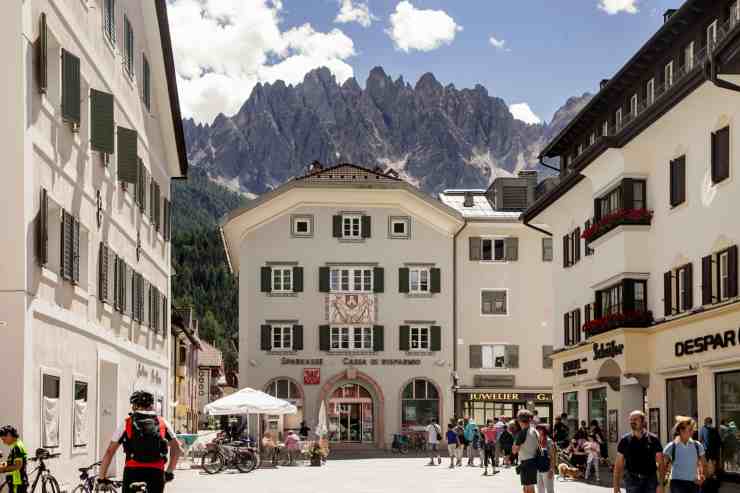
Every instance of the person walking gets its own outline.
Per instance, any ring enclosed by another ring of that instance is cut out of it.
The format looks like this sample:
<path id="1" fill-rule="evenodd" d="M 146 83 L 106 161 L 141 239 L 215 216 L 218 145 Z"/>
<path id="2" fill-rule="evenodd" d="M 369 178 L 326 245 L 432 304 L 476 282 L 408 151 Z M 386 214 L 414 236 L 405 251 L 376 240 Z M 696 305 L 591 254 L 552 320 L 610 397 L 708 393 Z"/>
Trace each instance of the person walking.
<path id="1" fill-rule="evenodd" d="M 468 466 L 475 467 L 475 458 L 478 457 L 481 461 L 481 466 L 482 468 L 483 456 L 482 458 L 483 446 L 483 440 L 482 435 L 479 428 L 476 427 L 473 432 L 473 436 L 471 442 L 469 446 L 469 459 Z"/>
<path id="2" fill-rule="evenodd" d="M 467 466 L 474 466 L 474 455 L 475 451 L 472 446 L 475 432 L 478 428 L 474 420 L 470 418 L 465 418 L 464 431 L 464 438 L 463 442 L 464 446 L 464 452 L 468 459 Z"/>
<path id="3" fill-rule="evenodd" d="M 108 470 L 118 448 L 122 445 L 126 458 L 123 474 L 123 492 L 129 493 L 132 483 L 141 482 L 146 483 L 148 493 L 162 493 L 166 483 L 174 480 L 174 471 L 182 451 L 169 422 L 154 412 L 154 398 L 151 393 L 144 391 L 135 391 L 130 398 L 132 412 L 119 426 L 112 438 L 109 446 L 102 459 L 99 471 L 99 482 L 103 484 L 108 483 Z"/>
<path id="4" fill-rule="evenodd" d="M 452 423 L 450 423 L 446 434 L 446 438 L 450 460 L 449 468 L 453 470 L 457 461 L 459 466 L 460 459 L 458 457 L 458 451 L 462 446 L 461 436 L 457 433 L 456 428 Z"/>
<path id="5" fill-rule="evenodd" d="M 545 424 L 541 424 L 536 427 L 539 437 L 539 445 L 543 453 L 549 456 L 550 460 L 550 469 L 545 472 L 537 471 L 537 493 L 554 493 L 554 479 L 557 466 L 557 449 L 555 444 L 550 435 L 549 427 Z"/>
<path id="6" fill-rule="evenodd" d="M 306 422 L 302 420 L 300 426 L 299 431 L 299 435 L 303 441 L 308 439 L 311 428 L 307 426 Z"/>
<path id="7" fill-rule="evenodd" d="M 515 437 L 514 444 L 512 452 L 517 454 L 519 462 L 518 470 L 520 477 L 520 481 L 524 493 L 534 493 L 537 482 L 537 467 L 536 458 L 539 448 L 539 436 L 532 422 L 533 417 L 530 411 L 523 409 L 517 415 L 517 421 L 521 429 Z"/>
<path id="8" fill-rule="evenodd" d="M 498 474 L 496 459 L 497 439 L 496 435 L 497 431 L 493 421 L 489 419 L 487 422 L 485 427 L 481 430 L 482 432 L 484 442 L 483 449 L 483 457 L 482 466 L 484 470 L 483 476 L 488 476 L 488 464 L 491 463 L 492 469 L 492 474 Z"/>
<path id="9" fill-rule="evenodd" d="M 696 425 L 692 418 L 683 416 L 677 416 L 675 428 L 677 433 L 676 438 L 666 446 L 663 452 L 664 465 L 663 470 L 663 486 L 666 487 L 665 476 L 669 466 L 671 471 L 670 488 L 670 493 L 699 493 L 700 488 L 704 481 L 705 453 L 704 445 L 692 438 Z"/>
<path id="10" fill-rule="evenodd" d="M 601 446 L 596 435 L 591 433 L 584 444 L 584 449 L 587 453 L 585 479 L 587 481 L 589 480 L 592 472 L 594 473 L 597 484 L 600 482 L 600 468 Z"/>
<path id="11" fill-rule="evenodd" d="M 567 448 L 569 441 L 569 436 L 570 432 L 569 429 L 562 416 L 556 416 L 554 424 L 553 429 L 554 440 L 558 447 L 562 449 Z"/>
<path id="12" fill-rule="evenodd" d="M 594 435 L 599 445 L 600 449 L 600 459 L 603 463 L 608 460 L 608 446 L 606 438 L 597 420 L 592 420 L 590 428 L 590 434 Z"/>
<path id="13" fill-rule="evenodd" d="M 437 424 L 436 419 L 430 419 L 426 428 L 427 446 L 430 456 L 430 460 L 429 465 L 433 466 L 436 465 L 441 464 L 441 458 L 439 450 L 439 443 L 442 437 L 442 432 L 441 427 Z M 435 465 L 435 456 L 438 462 Z"/>
<path id="14" fill-rule="evenodd" d="M 26 493 L 29 486 L 27 472 L 27 466 L 28 454 L 25 445 L 20 439 L 19 433 L 15 427 L 9 425 L 0 428 L 0 440 L 9 448 L 9 452 L 5 467 L 0 465 L 0 474 L 8 474 L 7 479 L 7 484 L 9 489 L 9 493 Z"/>
<path id="15" fill-rule="evenodd" d="M 618 451 L 614 467 L 613 478 L 613 493 L 620 493 L 620 490 L 623 474 L 627 493 L 663 493 L 662 485 L 657 484 L 658 464 L 663 465 L 663 451 L 658 437 L 645 430 L 646 418 L 642 411 L 634 410 L 629 417 L 631 432 L 623 436 L 618 443 Z"/>
<path id="16" fill-rule="evenodd" d="M 458 446 L 456 450 L 457 466 L 460 467 L 462 466 L 462 460 L 465 452 L 467 448 L 465 444 L 464 432 L 465 426 L 465 422 L 463 419 L 459 419 L 454 429 L 458 437 Z"/>

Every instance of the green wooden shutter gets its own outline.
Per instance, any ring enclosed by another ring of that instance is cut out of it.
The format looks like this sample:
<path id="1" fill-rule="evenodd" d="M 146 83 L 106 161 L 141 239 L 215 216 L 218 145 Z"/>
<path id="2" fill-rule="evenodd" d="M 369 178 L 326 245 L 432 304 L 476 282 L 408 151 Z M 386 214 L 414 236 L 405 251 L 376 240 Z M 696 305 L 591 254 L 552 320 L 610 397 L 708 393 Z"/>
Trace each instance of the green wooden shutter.
<path id="1" fill-rule="evenodd" d="M 161 224 L 161 193 L 159 184 L 155 182 L 155 192 L 154 203 L 155 207 L 154 211 L 155 219 L 155 228 L 157 232 L 160 232 Z"/>
<path id="2" fill-rule="evenodd" d="M 114 99 L 113 95 L 96 89 L 90 89 L 90 140 L 92 150 L 110 154 L 114 154 L 114 132 L 115 128 L 114 119 Z"/>
<path id="3" fill-rule="evenodd" d="M 303 275 L 303 267 L 295 266 L 293 269 L 293 292 L 303 292 L 304 288 Z"/>
<path id="4" fill-rule="evenodd" d="M 117 129 L 117 150 L 118 172 L 118 179 L 123 182 L 129 183 L 133 185 L 137 184 L 139 166 L 138 149 L 138 136 L 137 131 L 118 126 Z"/>
<path id="5" fill-rule="evenodd" d="M 48 197 L 46 189 L 42 188 L 41 191 L 38 220 L 37 221 L 37 258 L 40 265 L 45 266 L 48 262 Z"/>
<path id="6" fill-rule="evenodd" d="M 373 352 L 382 352 L 384 349 L 384 327 L 380 325 L 374 325 L 373 328 Z"/>
<path id="7" fill-rule="evenodd" d="M 261 292 L 267 293 L 271 292 L 272 276 L 272 268 L 265 266 L 261 268 Z"/>
<path id="8" fill-rule="evenodd" d="M 76 126 L 80 125 L 81 101 L 81 88 L 80 59 L 66 50 L 62 49 L 62 106 L 61 111 L 63 120 Z"/>
<path id="9" fill-rule="evenodd" d="M 673 275 L 672 271 L 668 271 L 664 273 L 664 280 L 663 278 L 664 286 L 664 315 L 667 317 L 673 314 L 672 300 L 673 302 L 673 290 L 672 285 Z"/>
<path id="10" fill-rule="evenodd" d="M 61 252 L 61 270 L 62 278 L 68 280 L 72 280 L 73 274 L 73 259 L 72 255 L 73 249 L 73 239 L 74 235 L 73 226 L 73 219 L 71 215 L 64 210 L 62 211 L 61 228 L 61 240 L 60 244 Z"/>
<path id="11" fill-rule="evenodd" d="M 505 238 L 505 260 L 510 261 L 518 261 L 518 251 L 519 239 L 516 237 Z"/>
<path id="12" fill-rule="evenodd" d="M 402 325 L 399 329 L 399 350 L 404 351 L 410 351 L 410 326 L 406 325 Z"/>
<path id="13" fill-rule="evenodd" d="M 108 290 L 108 250 L 105 244 L 101 241 L 99 246 L 98 279 L 99 282 L 98 293 L 99 300 L 104 303 L 107 302 Z"/>
<path id="14" fill-rule="evenodd" d="M 689 310 L 693 308 L 693 264 L 689 262 L 682 270 L 684 277 L 684 295 L 683 304 L 685 310 Z"/>
<path id="15" fill-rule="evenodd" d="M 441 351 L 441 326 L 430 326 L 430 351 Z"/>
<path id="16" fill-rule="evenodd" d="M 738 246 L 734 245 L 728 249 L 728 298 L 735 298 L 738 294 Z"/>
<path id="17" fill-rule="evenodd" d="M 469 237 L 469 260 L 474 261 L 481 261 L 481 237 Z"/>
<path id="18" fill-rule="evenodd" d="M 162 313 L 163 329 L 163 333 L 165 336 L 168 332 L 167 331 L 169 326 L 168 321 L 169 321 L 168 314 L 168 300 L 167 296 L 163 296 L 162 303 Z"/>
<path id="19" fill-rule="evenodd" d="M 143 101 L 147 110 L 151 110 L 151 99 L 150 76 L 150 68 L 149 63 L 145 55 L 142 53 L 142 75 L 143 79 L 142 88 Z"/>
<path id="20" fill-rule="evenodd" d="M 399 268 L 399 293 L 409 293 L 409 268 Z"/>
<path id="21" fill-rule="evenodd" d="M 320 325 L 319 328 L 319 333 L 320 351 L 330 351 L 330 325 Z"/>
<path id="22" fill-rule="evenodd" d="M 111 42 L 115 45 L 116 41 L 115 7 L 115 0 L 104 0 L 104 26 L 105 32 Z"/>
<path id="23" fill-rule="evenodd" d="M 544 345 L 542 347 L 543 369 L 552 369 L 553 367 L 552 353 L 553 353 L 553 345 Z"/>
<path id="24" fill-rule="evenodd" d="M 272 348 L 271 325 L 261 325 L 261 351 L 270 351 Z"/>
<path id="25" fill-rule="evenodd" d="M 164 197 L 163 204 L 163 234 L 165 241 L 170 241 L 170 203 L 168 199 Z"/>
<path id="26" fill-rule="evenodd" d="M 441 270 L 438 268 L 430 268 L 430 293 L 441 293 Z"/>
<path id="27" fill-rule="evenodd" d="M 342 233 L 342 215 L 334 215 L 332 218 L 332 229 L 334 238 L 342 238 L 343 234 Z"/>
<path id="28" fill-rule="evenodd" d="M 148 181 L 148 195 L 149 199 L 148 206 L 148 213 L 151 225 L 154 225 L 155 221 L 155 182 L 152 176 Z"/>
<path id="29" fill-rule="evenodd" d="M 37 81 L 40 94 L 46 94 L 48 87 L 48 35 L 46 18 L 46 14 L 42 12 L 39 19 L 39 36 L 36 42 L 36 63 Z"/>
<path id="30" fill-rule="evenodd" d="M 361 218 L 361 234 L 362 238 L 371 238 L 371 216 L 363 215 Z"/>
<path id="31" fill-rule="evenodd" d="M 384 293 L 384 268 L 380 267 L 374 267 L 373 270 L 373 293 Z"/>
<path id="32" fill-rule="evenodd" d="M 519 368 L 519 345 L 506 345 L 505 348 L 505 367 L 514 369 Z"/>
<path id="33" fill-rule="evenodd" d="M 292 349 L 296 351 L 300 351 L 304 349 L 303 332 L 304 334 L 303 328 L 304 329 L 302 325 L 294 325 L 292 331 L 293 329 L 293 338 L 292 336 L 293 345 Z"/>
<path id="34" fill-rule="evenodd" d="M 73 239 L 72 244 L 73 248 L 72 255 L 72 279 L 75 284 L 79 284 L 80 280 L 80 222 L 74 217 L 72 221 L 73 229 Z"/>
<path id="35" fill-rule="evenodd" d="M 482 358 L 482 345 L 469 345 L 469 367 L 472 369 L 479 369 L 483 367 Z"/>
<path id="36" fill-rule="evenodd" d="M 330 292 L 330 267 L 319 267 L 319 292 L 326 293 Z"/>

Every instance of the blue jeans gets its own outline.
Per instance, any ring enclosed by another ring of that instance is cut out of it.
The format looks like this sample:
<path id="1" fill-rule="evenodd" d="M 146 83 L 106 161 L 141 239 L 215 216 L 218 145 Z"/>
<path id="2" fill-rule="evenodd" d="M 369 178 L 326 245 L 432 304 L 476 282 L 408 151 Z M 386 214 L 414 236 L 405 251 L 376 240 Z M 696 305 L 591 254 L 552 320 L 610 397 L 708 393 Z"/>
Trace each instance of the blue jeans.
<path id="1" fill-rule="evenodd" d="M 657 477 L 655 473 L 644 475 L 640 475 L 627 472 L 624 482 L 627 493 L 656 493 L 658 485 Z"/>

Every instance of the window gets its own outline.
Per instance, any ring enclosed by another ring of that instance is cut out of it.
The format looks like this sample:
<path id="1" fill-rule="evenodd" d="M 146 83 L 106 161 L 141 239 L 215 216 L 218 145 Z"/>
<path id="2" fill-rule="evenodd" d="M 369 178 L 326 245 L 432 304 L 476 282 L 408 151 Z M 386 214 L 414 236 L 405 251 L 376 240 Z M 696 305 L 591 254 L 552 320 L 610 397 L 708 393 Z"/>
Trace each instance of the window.
<path id="1" fill-rule="evenodd" d="M 409 268 L 409 292 L 413 294 L 416 293 L 430 293 L 430 268 Z"/>
<path id="2" fill-rule="evenodd" d="M 740 406 L 737 405 L 737 396 L 740 395 L 740 371 L 717 373 L 715 379 L 716 413 L 716 422 L 721 423 L 740 422 Z M 740 473 L 740 464 L 736 461 L 725 461 L 725 472 L 737 474 Z"/>
<path id="3" fill-rule="evenodd" d="M 622 313 L 622 285 L 619 284 L 601 292 L 602 310 L 602 314 L 606 316 Z"/>
<path id="4" fill-rule="evenodd" d="M 409 343 L 409 349 L 412 351 L 430 351 L 430 331 L 429 327 L 412 327 L 409 328 L 409 334 L 410 338 Z"/>
<path id="5" fill-rule="evenodd" d="M 143 101 L 147 110 L 151 110 L 151 97 L 150 74 L 150 66 L 147 58 L 145 54 L 142 54 L 142 75 L 143 79 L 142 88 L 142 93 Z"/>
<path id="6" fill-rule="evenodd" d="M 389 234 L 390 238 L 395 238 L 406 239 L 410 237 L 410 218 L 406 217 L 395 217 L 391 216 L 389 219 Z"/>
<path id="7" fill-rule="evenodd" d="M 581 333 L 581 314 L 580 309 L 577 309 L 564 314 L 564 343 L 565 347 L 579 344 L 582 340 Z"/>
<path id="8" fill-rule="evenodd" d="M 402 394 L 402 429 L 407 430 L 423 430 L 432 419 L 439 424 L 439 394 L 435 385 L 431 382 L 425 379 L 415 379 L 404 387 Z"/>
<path id="9" fill-rule="evenodd" d="M 670 162 L 670 203 L 671 207 L 675 207 L 685 202 L 686 200 L 686 156 L 682 156 L 676 159 L 675 159 Z"/>
<path id="10" fill-rule="evenodd" d="M 635 94 L 631 97 L 630 102 L 630 113 L 632 117 L 636 117 L 638 113 L 638 96 L 639 95 Z"/>
<path id="11" fill-rule="evenodd" d="M 652 105 L 655 99 L 655 81 L 654 79 L 650 79 L 647 83 L 646 91 L 646 95 L 647 105 Z"/>
<path id="12" fill-rule="evenodd" d="M 622 126 L 623 118 L 623 112 L 622 108 L 618 108 L 615 114 L 615 123 L 617 131 L 621 130 Z"/>
<path id="13" fill-rule="evenodd" d="M 335 351 L 373 351 L 373 327 L 331 327 L 330 332 L 330 350 Z"/>
<path id="14" fill-rule="evenodd" d="M 292 236 L 297 237 L 309 237 L 313 236 L 313 216 L 291 216 L 291 230 Z"/>
<path id="15" fill-rule="evenodd" d="M 105 35 L 110 42 L 115 46 L 116 40 L 115 8 L 115 0 L 104 0 L 104 7 L 103 30 Z"/>
<path id="16" fill-rule="evenodd" d="M 722 251 L 707 256 L 702 259 L 702 305 L 708 305 L 728 300 L 734 298 L 738 295 L 738 248 L 736 245 Z"/>
<path id="17" fill-rule="evenodd" d="M 56 448 L 60 446 L 59 438 L 60 428 L 60 411 L 59 407 L 60 389 L 60 376 L 44 373 L 42 376 L 42 445 L 45 448 Z"/>
<path id="18" fill-rule="evenodd" d="M 673 84 L 673 77 L 674 73 L 673 68 L 673 61 L 672 61 L 665 65 L 664 72 L 664 86 L 666 90 L 670 88 Z"/>
<path id="19" fill-rule="evenodd" d="M 666 404 L 667 416 L 687 416 L 698 420 L 697 376 L 688 376 L 680 378 L 666 380 Z"/>
<path id="20" fill-rule="evenodd" d="M 284 351 L 293 349 L 293 326 L 272 326 L 272 351 Z"/>
<path id="21" fill-rule="evenodd" d="M 358 215 L 343 215 L 342 218 L 342 234 L 343 238 L 352 239 L 360 239 L 362 236 L 362 216 Z"/>
<path id="22" fill-rule="evenodd" d="M 293 402 L 302 398 L 302 394 L 299 388 L 293 381 L 284 378 L 282 379 L 278 379 L 271 382 L 265 387 L 265 393 L 277 398 L 287 400 Z"/>
<path id="23" fill-rule="evenodd" d="M 685 63 L 685 67 L 687 72 L 692 70 L 694 66 L 694 48 L 695 44 L 692 40 L 687 46 L 684 51 Z"/>
<path id="24" fill-rule="evenodd" d="M 75 380 L 74 385 L 73 422 L 73 447 L 83 447 L 87 445 L 88 437 L 87 428 L 88 404 L 88 383 L 84 381 Z"/>
<path id="25" fill-rule="evenodd" d="M 604 121 L 602 125 L 602 136 L 608 136 L 609 134 L 609 123 L 608 121 Z"/>
<path id="26" fill-rule="evenodd" d="M 292 292 L 293 288 L 292 277 L 293 271 L 292 267 L 272 267 L 272 292 Z"/>
<path id="27" fill-rule="evenodd" d="M 127 16 L 124 16 L 124 67 L 131 78 L 134 78 L 134 32 L 130 22 Z"/>
<path id="28" fill-rule="evenodd" d="M 595 144 L 596 140 L 596 133 L 594 132 L 592 132 L 589 139 L 589 145 L 591 145 Z"/>
<path id="29" fill-rule="evenodd" d="M 719 267 L 719 298 L 721 302 L 729 298 L 730 285 L 729 262 L 729 251 L 724 251 L 718 255 Z"/>
<path id="30" fill-rule="evenodd" d="M 483 290 L 481 293 L 481 315 L 508 315 L 507 290 Z"/>
<path id="31" fill-rule="evenodd" d="M 496 344 L 491 345 L 471 346 L 471 352 L 475 352 L 479 350 L 480 364 L 479 368 L 484 369 L 511 369 L 519 367 L 519 346 L 515 345 Z M 471 360 L 471 367 L 479 367 L 474 365 Z M 476 355 L 472 355 L 475 360 Z"/>
<path id="32" fill-rule="evenodd" d="M 606 421 L 607 413 L 607 388 L 605 387 L 594 389 L 590 389 L 588 392 L 588 415 L 589 423 L 596 420 L 602 430 L 608 430 Z"/>
<path id="33" fill-rule="evenodd" d="M 717 40 L 717 33 L 718 21 L 716 20 L 710 24 L 707 29 L 707 50 L 710 52 L 715 48 Z"/>
<path id="34" fill-rule="evenodd" d="M 543 369 L 553 369 L 553 364 L 552 355 L 554 347 L 551 345 L 543 345 L 542 348 L 543 365 Z"/>
<path id="35" fill-rule="evenodd" d="M 505 257 L 505 244 L 504 239 L 481 239 L 481 260 L 492 261 L 503 261 Z"/>
<path id="36" fill-rule="evenodd" d="M 579 428 L 579 415 L 578 392 L 574 391 L 575 392 L 567 392 L 563 394 L 563 411 L 567 416 L 567 423 L 570 429 L 570 435 L 573 436 Z"/>
<path id="37" fill-rule="evenodd" d="M 581 257 L 581 232 L 580 228 L 577 228 L 569 234 L 563 237 L 563 265 L 565 269 L 578 263 Z"/>
<path id="38" fill-rule="evenodd" d="M 553 261 L 553 241 L 551 237 L 547 237 L 542 239 L 542 260 L 548 262 Z"/>
<path id="39" fill-rule="evenodd" d="M 583 144 L 579 144 L 578 147 L 578 155 L 582 154 L 583 152 Z"/>
<path id="40" fill-rule="evenodd" d="M 332 268 L 330 271 L 330 291 L 335 292 L 363 292 L 368 293 L 373 291 L 373 269 L 369 268 Z"/>
<path id="41" fill-rule="evenodd" d="M 716 184 L 728 178 L 730 173 L 730 137 L 729 126 L 711 134 L 711 170 L 712 182 Z"/>

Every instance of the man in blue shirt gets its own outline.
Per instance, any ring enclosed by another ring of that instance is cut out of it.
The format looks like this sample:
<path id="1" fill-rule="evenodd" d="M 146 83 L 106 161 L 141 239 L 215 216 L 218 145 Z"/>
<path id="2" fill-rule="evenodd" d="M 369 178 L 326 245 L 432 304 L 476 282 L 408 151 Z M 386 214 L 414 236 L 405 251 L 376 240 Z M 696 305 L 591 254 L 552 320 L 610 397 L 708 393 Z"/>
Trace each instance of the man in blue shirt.
<path id="1" fill-rule="evenodd" d="M 676 418 L 676 429 L 678 436 L 664 448 L 663 457 L 667 464 L 671 465 L 671 472 L 670 489 L 671 493 L 698 493 L 701 485 L 704 481 L 704 473 L 705 451 L 703 445 L 692 438 L 696 425 L 693 419 L 689 417 L 680 416 Z"/>

